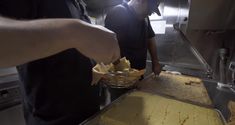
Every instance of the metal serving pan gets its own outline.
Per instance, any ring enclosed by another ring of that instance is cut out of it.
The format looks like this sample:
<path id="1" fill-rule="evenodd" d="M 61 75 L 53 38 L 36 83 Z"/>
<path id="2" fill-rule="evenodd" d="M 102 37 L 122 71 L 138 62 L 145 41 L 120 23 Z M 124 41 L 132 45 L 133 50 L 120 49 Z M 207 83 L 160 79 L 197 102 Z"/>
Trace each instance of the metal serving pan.
<path id="1" fill-rule="evenodd" d="M 132 90 L 130 91 L 119 98 L 106 107 L 98 113 L 86 120 L 82 123 L 79 125 L 103 125 L 99 122 L 101 117 L 105 112 L 106 112 L 113 108 L 116 104 L 121 103 L 125 98 L 126 97 L 132 93 L 138 91 L 136 90 Z M 211 109 L 217 112 L 220 117 L 220 119 L 223 124 L 224 125 L 226 125 L 226 121 L 223 116 L 219 110 L 208 107 L 201 105 L 191 104 L 193 105 L 200 106 L 198 107 L 203 107 L 209 109 Z M 169 99 L 177 100 L 177 99 L 169 97 L 170 96 L 167 96 L 155 94 L 156 95 Z M 181 100 L 179 100 L 182 102 L 185 102 Z M 186 101 L 185 103 L 187 103 Z"/>

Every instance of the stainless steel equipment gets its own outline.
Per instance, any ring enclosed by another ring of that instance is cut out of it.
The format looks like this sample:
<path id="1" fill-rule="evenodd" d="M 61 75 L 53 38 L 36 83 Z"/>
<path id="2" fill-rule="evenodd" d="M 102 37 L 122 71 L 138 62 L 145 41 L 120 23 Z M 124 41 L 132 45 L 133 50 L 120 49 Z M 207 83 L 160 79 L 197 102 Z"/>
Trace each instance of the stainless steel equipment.
<path id="1" fill-rule="evenodd" d="M 226 29 L 234 30 L 235 28 L 235 1 L 233 0 L 190 0 L 190 11 L 189 16 L 188 27 L 189 29 L 206 30 L 228 30 Z"/>

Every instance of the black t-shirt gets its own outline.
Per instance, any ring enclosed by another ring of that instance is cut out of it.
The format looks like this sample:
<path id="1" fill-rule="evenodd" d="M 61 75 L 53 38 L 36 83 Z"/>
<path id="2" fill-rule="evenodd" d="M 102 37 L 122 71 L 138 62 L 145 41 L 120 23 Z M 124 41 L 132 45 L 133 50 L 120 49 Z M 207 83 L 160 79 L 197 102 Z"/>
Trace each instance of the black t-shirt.
<path id="1" fill-rule="evenodd" d="M 133 9 L 126 4 L 128 3 L 124 3 L 116 6 L 109 11 L 106 17 L 105 22 L 105 27 L 113 31 L 117 34 L 117 36 L 121 51 L 121 55 L 122 57 L 126 56 L 128 60 L 130 60 L 132 68 L 140 69 L 144 69 L 146 65 L 147 47 L 147 40 L 155 36 L 155 33 L 154 33 L 150 24 L 149 18 L 146 18 L 143 20 L 138 19 L 136 14 Z"/>
<path id="2" fill-rule="evenodd" d="M 17 67 L 22 82 L 21 84 L 21 88 L 24 99 L 25 118 L 28 125 L 75 125 L 91 116 L 99 110 L 99 87 L 90 85 L 92 74 L 92 64 L 90 59 L 84 56 L 78 51 L 74 49 L 70 49 L 53 56 L 28 63 Z M 89 22 L 88 18 L 84 13 L 84 9 L 78 0 L 0 0 L 0 14 L 4 16 L 19 19 L 28 19 L 51 18 L 79 18 Z"/>

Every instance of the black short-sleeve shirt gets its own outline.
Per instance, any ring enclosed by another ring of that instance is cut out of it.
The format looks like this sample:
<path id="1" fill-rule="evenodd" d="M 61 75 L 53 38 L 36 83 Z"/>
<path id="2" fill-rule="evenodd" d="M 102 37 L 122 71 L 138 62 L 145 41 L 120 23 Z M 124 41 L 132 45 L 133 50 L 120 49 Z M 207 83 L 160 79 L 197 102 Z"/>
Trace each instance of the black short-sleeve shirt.
<path id="1" fill-rule="evenodd" d="M 119 5 L 118 5 L 111 9 L 108 13 L 105 20 L 105 27 L 113 31 L 117 34 L 117 36 L 121 51 L 121 55 L 122 57 L 126 57 L 130 60 L 132 67 L 133 68 L 140 69 L 144 69 L 146 65 L 147 47 L 147 40 L 155 36 L 155 33 L 154 33 L 150 24 L 149 18 L 146 18 L 143 20 L 138 19 L 136 14 L 133 9 L 126 4 L 128 3 L 124 3 Z"/>
<path id="2" fill-rule="evenodd" d="M 75 49 L 69 49 L 58 54 L 42 59 L 31 62 L 17 67 L 21 81 L 21 88 L 24 99 L 24 107 L 26 122 L 29 125 L 75 125 L 89 117 L 99 110 L 99 86 L 90 86 L 92 71 L 91 73 L 92 65 L 91 60 L 83 55 Z M 0 15 L 17 19 L 30 19 L 53 18 L 79 18 L 85 21 L 89 22 L 88 17 L 84 13 L 84 9 L 79 2 L 81 0 L 0 0 Z"/>

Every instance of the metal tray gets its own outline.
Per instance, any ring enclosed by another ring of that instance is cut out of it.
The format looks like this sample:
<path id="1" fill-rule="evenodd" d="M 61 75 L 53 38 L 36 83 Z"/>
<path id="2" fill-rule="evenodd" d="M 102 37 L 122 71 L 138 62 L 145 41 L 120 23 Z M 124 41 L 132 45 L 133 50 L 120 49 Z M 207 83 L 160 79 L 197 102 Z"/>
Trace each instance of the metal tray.
<path id="1" fill-rule="evenodd" d="M 116 84 L 108 83 L 104 81 L 101 80 L 100 82 L 104 87 L 113 88 L 121 88 L 119 89 L 124 88 L 136 88 L 136 83 L 139 81 L 133 81 L 132 83 L 126 84 Z"/>
<path id="2" fill-rule="evenodd" d="M 117 99 L 109 104 L 109 105 L 105 107 L 99 112 L 95 114 L 86 120 L 79 124 L 80 125 L 100 125 L 99 123 L 95 124 L 96 123 L 93 124 L 92 121 L 93 121 L 104 113 L 108 110 L 112 108 L 115 103 L 118 103 L 124 99 L 125 97 L 126 96 L 135 91 L 137 90 L 135 89 L 131 90 L 130 90 L 125 94 L 121 96 Z"/>
<path id="3" fill-rule="evenodd" d="M 219 115 L 221 119 L 221 121 L 222 121 L 224 125 L 227 125 L 227 121 L 226 120 L 221 112 L 222 111 L 217 110 L 219 109 L 214 109 Z"/>
<path id="4" fill-rule="evenodd" d="M 78 125 L 102 125 L 99 122 L 99 120 L 100 116 L 110 109 L 115 105 L 113 104 L 119 103 L 128 95 L 132 93 L 133 92 L 138 91 L 135 89 L 133 90 L 131 90 L 117 99 L 117 100 L 114 101 L 99 112 L 94 115 Z M 198 106 L 203 107 L 209 109 L 211 109 L 215 111 L 219 114 L 220 118 L 223 123 L 223 125 L 227 125 L 227 122 L 220 111 L 216 109 L 203 105 L 192 103 L 186 101 L 173 98 L 169 96 L 162 95 L 154 93 L 156 95 L 166 98 L 175 100 L 187 103 Z M 143 92 L 142 90 L 141 92 Z"/>

